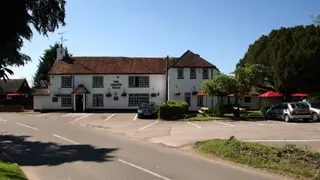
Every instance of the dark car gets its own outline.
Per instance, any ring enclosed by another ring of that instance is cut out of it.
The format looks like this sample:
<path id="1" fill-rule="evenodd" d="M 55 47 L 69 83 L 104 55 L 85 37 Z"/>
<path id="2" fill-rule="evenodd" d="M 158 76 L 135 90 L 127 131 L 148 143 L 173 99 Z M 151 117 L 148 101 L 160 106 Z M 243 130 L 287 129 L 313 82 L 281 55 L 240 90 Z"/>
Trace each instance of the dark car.
<path id="1" fill-rule="evenodd" d="M 156 104 L 152 102 L 150 103 L 143 103 L 138 106 L 138 118 L 151 117 L 157 118 L 158 116 L 158 108 Z"/>

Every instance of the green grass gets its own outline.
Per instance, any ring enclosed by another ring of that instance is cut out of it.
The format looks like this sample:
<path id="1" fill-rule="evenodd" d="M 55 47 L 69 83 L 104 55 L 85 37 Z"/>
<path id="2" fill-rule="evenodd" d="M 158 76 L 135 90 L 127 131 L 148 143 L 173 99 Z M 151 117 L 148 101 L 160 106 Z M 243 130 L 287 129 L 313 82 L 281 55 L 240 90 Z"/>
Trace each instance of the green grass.
<path id="1" fill-rule="evenodd" d="M 24 174 L 20 168 L 17 164 L 2 162 L 0 162 L 0 179 L 3 180 L 27 180 L 27 179 Z"/>
<path id="2" fill-rule="evenodd" d="M 308 151 L 298 148 L 294 145 L 289 144 L 282 148 L 263 145 L 262 144 L 247 142 L 242 142 L 231 138 L 228 140 L 215 139 L 213 140 L 199 141 L 195 143 L 195 148 L 205 153 L 211 154 L 233 161 L 237 163 L 245 164 L 255 168 L 263 169 L 268 170 L 282 174 L 292 176 L 298 178 L 302 178 L 311 179 L 316 176 L 318 177 L 314 179 L 320 179 L 320 172 L 316 171 L 320 169 L 320 153 L 312 152 Z"/>
<path id="3" fill-rule="evenodd" d="M 194 114 L 189 114 L 185 116 L 185 120 L 190 121 L 202 121 L 215 120 L 220 118 L 218 117 L 217 117 L 210 115 L 207 113 L 202 114 L 198 113 Z"/>

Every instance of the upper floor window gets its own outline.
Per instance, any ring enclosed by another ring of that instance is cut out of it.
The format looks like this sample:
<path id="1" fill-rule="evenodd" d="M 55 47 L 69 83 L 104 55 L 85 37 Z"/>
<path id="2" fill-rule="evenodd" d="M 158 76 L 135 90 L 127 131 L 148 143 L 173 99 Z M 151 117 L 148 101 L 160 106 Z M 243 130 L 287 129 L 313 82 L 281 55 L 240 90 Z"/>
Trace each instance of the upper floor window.
<path id="1" fill-rule="evenodd" d="M 190 79 L 196 79 L 196 68 L 190 68 Z"/>
<path id="2" fill-rule="evenodd" d="M 61 79 L 61 88 L 71 88 L 72 86 L 72 77 L 70 76 L 62 76 Z"/>
<path id="3" fill-rule="evenodd" d="M 209 69 L 207 68 L 203 68 L 203 69 L 202 73 L 203 79 L 209 79 Z"/>
<path id="4" fill-rule="evenodd" d="M 177 71 L 177 79 L 184 79 L 184 69 L 182 68 L 178 68 Z"/>
<path id="5" fill-rule="evenodd" d="M 149 76 L 129 76 L 129 85 L 127 86 L 132 87 L 149 87 Z"/>
<path id="6" fill-rule="evenodd" d="M 94 88 L 103 88 L 104 87 L 103 80 L 103 76 L 93 76 L 92 83 L 93 83 L 92 86 Z"/>

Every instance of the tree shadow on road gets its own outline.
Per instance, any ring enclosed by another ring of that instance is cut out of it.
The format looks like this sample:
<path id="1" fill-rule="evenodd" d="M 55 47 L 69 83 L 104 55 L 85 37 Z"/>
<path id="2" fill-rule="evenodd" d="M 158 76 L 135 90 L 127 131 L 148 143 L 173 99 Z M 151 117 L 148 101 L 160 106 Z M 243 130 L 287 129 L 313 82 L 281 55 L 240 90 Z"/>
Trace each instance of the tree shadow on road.
<path id="1" fill-rule="evenodd" d="M 78 161 L 93 162 L 104 162 L 112 160 L 115 156 L 109 155 L 118 150 L 118 148 L 97 148 L 93 146 L 89 145 L 66 145 L 49 142 L 32 141 L 28 141 L 27 138 L 31 136 L 0 135 L 0 152 L 4 152 L 8 154 L 12 161 L 16 162 L 21 166 L 38 166 L 45 165 L 52 166 L 61 164 L 66 163 Z M 2 159 L 0 155 L 0 161 Z"/>

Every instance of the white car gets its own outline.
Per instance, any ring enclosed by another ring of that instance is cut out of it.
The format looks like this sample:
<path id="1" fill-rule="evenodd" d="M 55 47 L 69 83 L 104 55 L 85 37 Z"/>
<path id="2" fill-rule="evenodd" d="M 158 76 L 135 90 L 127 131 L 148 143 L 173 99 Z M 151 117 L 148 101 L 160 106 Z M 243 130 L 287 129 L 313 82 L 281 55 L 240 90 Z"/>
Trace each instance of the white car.
<path id="1" fill-rule="evenodd" d="M 307 103 L 310 109 L 311 119 L 314 121 L 319 121 L 320 117 L 319 119 L 320 115 L 319 117 L 320 113 L 320 101 L 304 100 L 302 101 L 306 103 Z"/>

